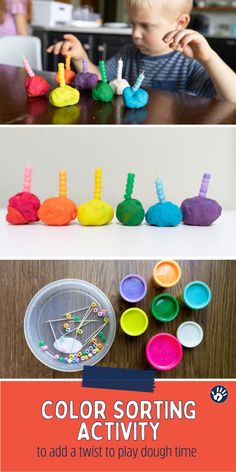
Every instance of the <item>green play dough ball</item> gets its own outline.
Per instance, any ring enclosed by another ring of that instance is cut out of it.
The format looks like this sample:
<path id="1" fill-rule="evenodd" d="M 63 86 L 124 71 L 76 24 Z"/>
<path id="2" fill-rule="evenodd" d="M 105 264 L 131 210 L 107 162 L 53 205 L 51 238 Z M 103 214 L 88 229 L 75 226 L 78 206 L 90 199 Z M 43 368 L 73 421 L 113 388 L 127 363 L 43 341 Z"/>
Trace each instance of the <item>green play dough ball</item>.
<path id="1" fill-rule="evenodd" d="M 111 102 L 114 96 L 114 93 L 110 85 L 107 83 L 99 82 L 92 90 L 92 97 L 94 100 L 106 102 Z"/>
<path id="2" fill-rule="evenodd" d="M 135 199 L 128 199 L 119 204 L 116 211 L 116 216 L 119 221 L 123 224 L 127 226 L 136 226 L 140 225 L 143 221 L 144 220 L 145 212 L 142 206 L 141 202 Z"/>

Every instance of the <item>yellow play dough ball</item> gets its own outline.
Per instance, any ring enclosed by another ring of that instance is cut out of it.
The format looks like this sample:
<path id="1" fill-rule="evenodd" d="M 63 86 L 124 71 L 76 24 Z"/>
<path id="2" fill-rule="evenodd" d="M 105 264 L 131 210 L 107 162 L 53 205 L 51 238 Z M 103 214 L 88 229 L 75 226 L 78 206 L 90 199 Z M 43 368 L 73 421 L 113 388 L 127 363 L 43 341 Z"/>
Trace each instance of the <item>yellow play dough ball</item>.
<path id="1" fill-rule="evenodd" d="M 81 204 L 78 208 L 78 220 L 81 225 L 86 226 L 102 226 L 107 224 L 111 222 L 114 216 L 114 211 L 112 207 L 108 203 L 98 200 L 92 200 L 84 204 Z"/>
<path id="2" fill-rule="evenodd" d="M 75 105 L 79 102 L 80 96 L 80 94 L 78 90 L 67 85 L 63 86 L 65 87 L 58 87 L 51 91 L 49 95 L 49 99 L 50 103 L 56 107 L 62 107 Z"/>

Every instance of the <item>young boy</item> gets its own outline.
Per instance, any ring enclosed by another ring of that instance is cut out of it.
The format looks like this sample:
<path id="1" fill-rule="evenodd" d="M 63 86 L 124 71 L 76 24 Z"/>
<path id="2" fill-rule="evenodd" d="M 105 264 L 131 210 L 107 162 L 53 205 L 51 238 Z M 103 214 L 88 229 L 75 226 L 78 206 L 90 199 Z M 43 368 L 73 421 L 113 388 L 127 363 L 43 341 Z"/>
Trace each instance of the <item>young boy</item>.
<path id="1" fill-rule="evenodd" d="M 199 33 L 187 28 L 190 21 L 190 14 L 193 4 L 193 0 L 126 0 L 128 15 L 133 30 L 132 34 L 133 44 L 124 47 L 106 63 L 108 79 L 111 80 L 117 77 L 117 61 L 121 56 L 124 62 L 123 76 L 132 86 L 140 72 L 145 71 L 144 87 L 184 93 L 212 98 L 216 97 L 222 100 L 236 102 L 236 75 L 211 48 L 206 39 Z M 78 73 L 82 70 L 82 59 L 86 57 L 88 59 L 90 72 L 97 72 L 100 78 L 100 71 L 89 59 L 79 40 L 75 36 L 66 34 L 63 41 L 49 47 L 47 51 L 50 53 L 66 55 L 69 51 Z"/>

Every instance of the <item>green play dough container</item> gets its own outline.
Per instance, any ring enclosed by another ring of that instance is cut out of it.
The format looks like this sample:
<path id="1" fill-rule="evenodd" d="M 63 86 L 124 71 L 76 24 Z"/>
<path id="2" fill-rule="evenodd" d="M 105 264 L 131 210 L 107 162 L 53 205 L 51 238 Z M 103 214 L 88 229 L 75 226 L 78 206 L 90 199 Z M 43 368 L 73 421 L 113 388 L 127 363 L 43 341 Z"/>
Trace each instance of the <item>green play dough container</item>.
<path id="1" fill-rule="evenodd" d="M 119 204 L 116 211 L 116 216 L 120 223 L 121 223 L 128 226 L 136 226 L 140 225 L 143 221 L 145 216 L 145 212 L 142 206 L 141 202 L 135 199 L 128 199 Z"/>
<path id="2" fill-rule="evenodd" d="M 114 93 L 111 87 L 108 83 L 100 82 L 92 89 L 92 97 L 94 100 L 106 102 L 111 102 L 114 96 Z"/>
<path id="3" fill-rule="evenodd" d="M 178 300 L 173 296 L 169 294 L 162 294 L 154 298 L 151 304 L 151 311 L 155 319 L 162 322 L 169 322 L 175 319 L 178 315 L 180 308 Z"/>

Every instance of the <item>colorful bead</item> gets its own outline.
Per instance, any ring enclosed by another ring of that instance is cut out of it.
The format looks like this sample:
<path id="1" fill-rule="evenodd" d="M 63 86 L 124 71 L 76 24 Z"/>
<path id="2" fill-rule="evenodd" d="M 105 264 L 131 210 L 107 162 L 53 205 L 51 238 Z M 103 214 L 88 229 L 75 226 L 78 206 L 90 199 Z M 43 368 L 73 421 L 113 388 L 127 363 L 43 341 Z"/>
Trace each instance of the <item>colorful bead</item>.
<path id="1" fill-rule="evenodd" d="M 93 346 L 90 346 L 89 348 L 89 352 L 92 352 L 93 348 Z"/>
<path id="2" fill-rule="evenodd" d="M 80 335 L 83 334 L 83 330 L 81 329 L 77 329 L 76 332 L 76 334 Z"/>
<path id="3" fill-rule="evenodd" d="M 103 345 L 102 343 L 99 343 L 97 347 L 100 349 L 102 349 Z"/>
<path id="4" fill-rule="evenodd" d="M 96 337 L 95 339 L 94 337 L 92 340 L 93 343 L 96 343 L 97 341 Z"/>
<path id="5" fill-rule="evenodd" d="M 93 356 L 91 352 L 88 354 L 89 359 L 90 358 Z"/>
<path id="6" fill-rule="evenodd" d="M 72 364 L 73 361 L 74 360 L 69 358 L 68 361 L 69 364 Z"/>
<path id="7" fill-rule="evenodd" d="M 104 308 L 102 311 L 103 314 L 107 314 L 107 312 Z"/>
<path id="8" fill-rule="evenodd" d="M 85 360 L 89 360 L 87 359 L 89 358 L 87 354 L 85 357 L 84 355 Z"/>
<path id="9" fill-rule="evenodd" d="M 81 361 L 84 361 L 85 359 L 85 357 L 83 355 L 81 358 Z"/>
<path id="10" fill-rule="evenodd" d="M 58 354 L 54 356 L 54 359 L 57 360 L 59 359 L 59 355 Z"/>
<path id="11" fill-rule="evenodd" d="M 78 352 L 77 355 L 78 358 L 81 358 L 82 354 L 81 352 Z"/>
<path id="12" fill-rule="evenodd" d="M 72 330 L 69 328 L 67 328 L 66 331 L 68 333 Z"/>
<path id="13" fill-rule="evenodd" d="M 77 356 L 77 358 L 75 358 L 75 362 L 78 363 L 80 362 L 80 360 Z"/>
<path id="14" fill-rule="evenodd" d="M 65 329 L 69 328 L 70 325 L 67 323 L 65 323 L 64 326 Z"/>
<path id="15" fill-rule="evenodd" d="M 95 303 L 92 303 L 91 307 L 94 308 L 98 307 L 96 306 L 98 305 L 94 302 Z"/>
<path id="16" fill-rule="evenodd" d="M 96 349 L 93 349 L 92 354 L 96 355 L 94 354 L 96 354 Z"/>
<path id="17" fill-rule="evenodd" d="M 66 315 L 66 319 L 70 320 L 72 316 L 70 315 L 72 314 L 68 313 Z"/>
<path id="18" fill-rule="evenodd" d="M 86 349 L 85 353 L 88 355 L 90 351 L 88 350 L 90 349 Z"/>
<path id="19" fill-rule="evenodd" d="M 73 360 L 75 356 L 73 355 L 75 354 L 71 354 L 68 356 L 70 357 L 68 358 Z"/>
<path id="20" fill-rule="evenodd" d="M 64 358 L 62 357 L 60 357 L 59 360 L 59 362 L 64 362 Z"/>
<path id="21" fill-rule="evenodd" d="M 98 313 L 98 309 L 96 308 L 94 308 L 93 311 L 94 313 Z"/>
<path id="22" fill-rule="evenodd" d="M 80 322 L 81 320 L 81 318 L 77 316 L 75 316 L 74 319 L 74 321 Z"/>
<path id="23" fill-rule="evenodd" d="M 101 317 L 103 316 L 102 312 L 98 312 L 98 316 Z"/>
<path id="24" fill-rule="evenodd" d="M 68 362 L 68 358 L 66 356 L 64 359 L 64 363 L 67 363 Z"/>
<path id="25" fill-rule="evenodd" d="M 99 351 L 99 349 L 97 348 L 95 350 L 97 354 Z"/>
<path id="26" fill-rule="evenodd" d="M 40 347 L 43 347 L 45 345 L 44 341 L 40 341 L 39 344 Z"/>
<path id="27" fill-rule="evenodd" d="M 42 345 L 42 350 L 45 351 L 47 351 L 48 347 L 49 346 L 45 345 L 43 347 Z"/>
<path id="28" fill-rule="evenodd" d="M 106 323 L 110 322 L 109 321 L 109 320 L 106 316 L 104 319 L 105 324 Z"/>

